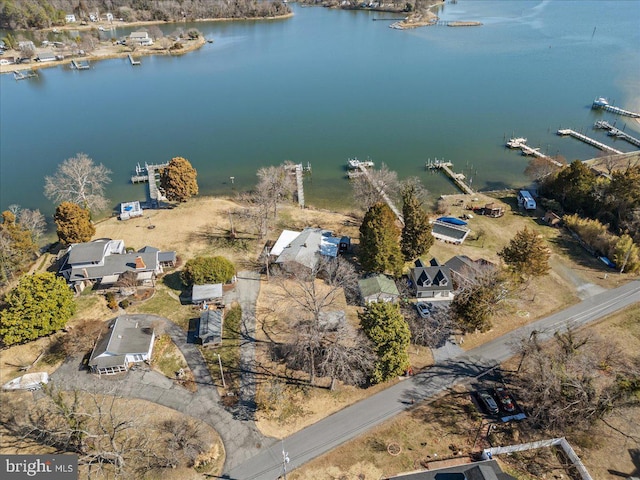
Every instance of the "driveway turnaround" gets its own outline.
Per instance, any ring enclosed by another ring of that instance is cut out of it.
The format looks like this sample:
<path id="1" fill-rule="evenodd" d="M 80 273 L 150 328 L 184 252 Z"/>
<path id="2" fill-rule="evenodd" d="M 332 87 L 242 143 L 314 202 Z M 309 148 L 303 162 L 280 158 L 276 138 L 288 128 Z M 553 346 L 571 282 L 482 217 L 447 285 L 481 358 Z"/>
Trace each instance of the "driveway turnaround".
<path id="1" fill-rule="evenodd" d="M 153 315 L 130 315 L 147 324 L 155 324 L 157 330 L 169 334 L 184 356 L 194 376 L 198 391 L 193 394 L 160 373 L 146 369 L 131 370 L 124 374 L 100 377 L 80 368 L 81 361 L 78 357 L 69 359 L 51 376 L 51 381 L 58 387 L 64 390 L 80 390 L 117 396 L 143 399 L 168 407 L 207 423 L 215 429 L 222 438 L 226 452 L 225 469 L 231 469 L 252 457 L 275 440 L 264 437 L 257 429 L 253 421 L 237 419 L 220 404 L 220 400 L 216 387 L 202 356 L 196 346 L 187 342 L 187 334 L 178 326 L 166 318 Z"/>
<path id="2" fill-rule="evenodd" d="M 561 331 L 569 327 L 580 327 L 640 301 L 640 280 L 590 297 L 578 304 L 507 334 L 486 344 L 447 360 L 417 375 L 336 413 L 286 438 L 283 443 L 267 445 L 256 455 L 237 467 L 226 471 L 222 478 L 242 480 L 273 480 L 283 473 L 283 448 L 288 454 L 289 462 L 286 469 L 290 471 L 367 431 L 410 407 L 413 400 L 422 400 L 431 397 L 456 384 L 466 382 L 482 376 L 513 355 L 512 346 L 517 340 L 528 337 L 535 331 L 540 340 L 551 338 L 556 331 Z"/>

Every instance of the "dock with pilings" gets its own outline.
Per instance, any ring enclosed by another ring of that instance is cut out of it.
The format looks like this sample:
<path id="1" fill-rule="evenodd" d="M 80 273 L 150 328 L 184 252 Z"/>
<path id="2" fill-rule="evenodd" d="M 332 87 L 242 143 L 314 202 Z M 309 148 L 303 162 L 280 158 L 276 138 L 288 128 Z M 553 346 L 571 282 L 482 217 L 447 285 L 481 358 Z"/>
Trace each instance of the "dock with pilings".
<path id="1" fill-rule="evenodd" d="M 168 166 L 169 162 L 158 164 L 149 164 L 145 162 L 144 168 L 138 163 L 135 169 L 135 175 L 131 175 L 131 183 L 139 183 L 148 182 L 149 186 L 148 191 L 148 203 L 153 208 L 157 207 L 159 202 L 166 200 L 158 188 L 157 180 L 158 170 L 162 169 Z"/>
<path id="2" fill-rule="evenodd" d="M 463 193 L 471 195 L 476 194 L 471 188 L 465 181 L 465 175 L 461 173 L 456 173 L 452 171 L 453 164 L 452 162 L 442 161 L 435 160 L 435 161 L 428 160 L 425 164 L 425 168 L 428 170 L 438 169 L 443 171 Z"/>
<path id="3" fill-rule="evenodd" d="M 626 116 L 633 118 L 640 118 L 640 113 L 629 111 L 609 104 L 608 100 L 604 97 L 600 97 L 593 101 L 592 105 L 592 109 L 600 109 L 614 113 L 619 115 Z"/>
<path id="4" fill-rule="evenodd" d="M 571 136 L 577 139 L 595 147 L 603 151 L 616 154 L 621 154 L 625 152 L 620 151 L 587 136 L 575 131 L 571 129 L 559 129 L 557 132 L 558 135 L 563 136 Z"/>
<path id="5" fill-rule="evenodd" d="M 636 146 L 640 147 L 640 140 L 628 134 L 605 121 L 598 121 L 594 123 L 594 128 L 599 129 L 603 129 L 608 131 L 607 135 L 622 139 Z"/>
<path id="6" fill-rule="evenodd" d="M 402 214 L 385 191 L 383 187 L 373 180 L 367 167 L 364 163 L 360 163 L 357 168 L 361 173 L 367 180 L 378 192 L 384 201 L 389 207 L 392 211 L 400 223 L 404 226 L 404 219 Z"/>
<path id="7" fill-rule="evenodd" d="M 520 149 L 522 154 L 526 156 L 534 156 L 546 160 L 555 165 L 560 167 L 564 165 L 551 157 L 540 152 L 540 148 L 535 148 L 531 147 L 526 144 L 527 140 L 526 138 L 519 137 L 517 138 L 511 138 L 506 144 L 507 147 L 513 149 Z"/>
<path id="8" fill-rule="evenodd" d="M 72 67 L 77 70 L 85 70 L 90 68 L 90 64 L 87 62 L 79 62 L 74 59 L 72 60 L 71 61 Z"/>

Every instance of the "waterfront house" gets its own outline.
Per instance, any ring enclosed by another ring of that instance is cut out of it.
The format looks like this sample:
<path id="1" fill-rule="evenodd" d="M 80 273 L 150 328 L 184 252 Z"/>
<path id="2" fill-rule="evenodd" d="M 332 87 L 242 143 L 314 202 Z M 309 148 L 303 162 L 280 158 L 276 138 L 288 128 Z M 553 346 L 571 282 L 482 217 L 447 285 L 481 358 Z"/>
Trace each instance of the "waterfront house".
<path id="1" fill-rule="evenodd" d="M 36 61 L 43 62 L 49 62 L 57 60 L 57 59 L 53 52 L 49 51 L 41 51 L 43 52 L 38 52 L 36 57 Z"/>
<path id="2" fill-rule="evenodd" d="M 91 242 L 73 244 L 63 253 L 61 265 L 59 272 L 79 294 L 88 285 L 98 284 L 102 287 L 114 286 L 125 272 L 135 272 L 137 280 L 143 284 L 154 285 L 156 276 L 164 271 L 158 257 L 163 253 L 156 248 L 147 246 L 137 252 L 127 252 L 122 240 L 98 239 Z"/>
<path id="3" fill-rule="evenodd" d="M 203 346 L 214 346 L 222 344 L 223 322 L 223 309 L 209 308 L 201 312 L 200 317 L 198 331 L 198 337 Z"/>
<path id="4" fill-rule="evenodd" d="M 301 268 L 312 271 L 316 268 L 321 257 L 333 258 L 337 257 L 341 238 L 332 236 L 332 232 L 318 228 L 313 228 L 307 227 L 300 233 L 284 230 L 271 251 L 272 256 L 278 254 L 275 262 L 285 268 Z"/>
<path id="5" fill-rule="evenodd" d="M 142 46 L 149 46 L 153 45 L 153 41 L 147 32 L 140 31 L 138 32 L 132 32 L 129 36 L 127 41 L 131 44 L 136 44 Z"/>
<path id="6" fill-rule="evenodd" d="M 420 259 L 416 260 L 415 265 L 409 272 L 409 285 L 412 289 L 416 298 L 420 299 L 441 300 L 451 300 L 453 297 L 453 283 L 451 279 L 450 268 L 445 265 L 441 265 L 434 257 L 429 265 L 425 265 Z"/>
<path id="7" fill-rule="evenodd" d="M 127 371 L 132 364 L 150 360 L 155 338 L 155 334 L 149 318 L 144 315 L 123 315 L 116 318 L 111 324 L 108 332 L 96 343 L 89 360 L 88 365 L 92 372 L 109 375 Z"/>
<path id="8" fill-rule="evenodd" d="M 367 304 L 374 302 L 397 302 L 399 298 L 399 292 L 394 280 L 384 275 L 380 274 L 359 280 L 358 284 L 363 302 Z"/>

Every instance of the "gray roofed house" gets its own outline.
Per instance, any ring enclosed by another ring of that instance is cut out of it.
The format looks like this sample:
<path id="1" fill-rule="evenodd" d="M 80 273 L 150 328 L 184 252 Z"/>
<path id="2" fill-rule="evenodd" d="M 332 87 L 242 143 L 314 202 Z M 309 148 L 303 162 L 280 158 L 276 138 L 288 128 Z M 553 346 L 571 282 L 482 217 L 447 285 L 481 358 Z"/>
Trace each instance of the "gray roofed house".
<path id="1" fill-rule="evenodd" d="M 218 345 L 222 342 L 223 324 L 223 309 L 208 309 L 201 312 L 198 333 L 198 337 L 201 341 L 203 346 L 214 345 Z"/>
<path id="2" fill-rule="evenodd" d="M 321 255 L 331 257 L 337 257 L 340 239 L 332 236 L 332 232 L 318 228 L 311 228 L 306 228 L 286 246 L 282 250 L 275 262 L 283 266 L 295 264 L 299 265 L 307 269 L 312 270 L 316 267 Z"/>
<path id="3" fill-rule="evenodd" d="M 157 248 L 147 246 L 136 252 L 126 253 L 123 240 L 99 239 L 91 242 L 72 244 L 67 251 L 59 272 L 77 291 L 81 291 L 89 284 L 99 282 L 103 285 L 110 285 L 116 283 L 122 274 L 126 272 L 136 272 L 138 281 L 152 281 L 156 274 L 162 273 L 162 266 L 159 260 L 159 252 Z"/>
<path id="4" fill-rule="evenodd" d="M 359 280 L 358 283 L 360 290 L 361 296 L 365 304 L 381 301 L 388 302 L 396 302 L 399 298 L 399 292 L 395 283 L 392 279 L 384 275 L 380 274 L 375 276 Z"/>
<path id="5" fill-rule="evenodd" d="M 36 60 L 42 62 L 46 62 L 55 61 L 56 57 L 54 53 L 50 51 L 42 51 L 37 53 Z"/>
<path id="6" fill-rule="evenodd" d="M 449 467 L 436 469 L 425 471 L 402 474 L 394 477 L 387 477 L 387 480 L 484 480 L 516 480 L 516 478 L 508 474 L 503 472 L 498 464 L 495 460 L 489 460 L 485 461 Z"/>
<path id="7" fill-rule="evenodd" d="M 484 259 L 473 260 L 465 255 L 458 255 L 453 257 L 445 263 L 445 266 L 449 267 L 454 286 L 457 288 L 469 282 L 485 269 L 490 266 L 494 266 L 494 264 Z"/>
<path id="8" fill-rule="evenodd" d="M 432 225 L 432 235 L 439 240 L 451 243 L 462 244 L 470 232 L 470 229 L 461 225 L 455 225 L 437 220 Z"/>
<path id="9" fill-rule="evenodd" d="M 415 267 L 411 269 L 409 274 L 410 284 L 415 294 L 416 298 L 428 298 L 432 300 L 449 300 L 453 298 L 453 284 L 451 279 L 449 267 L 439 264 L 436 259 L 432 259 L 429 266 L 425 265 L 419 258 L 415 263 Z"/>
<path id="10" fill-rule="evenodd" d="M 216 284 L 193 285 L 192 290 L 192 303 L 195 304 L 204 303 L 220 299 L 223 297 L 223 287 L 221 282 Z"/>
<path id="11" fill-rule="evenodd" d="M 170 252 L 159 252 L 158 255 L 158 260 L 162 266 L 169 266 L 173 267 L 176 265 L 177 257 L 175 250 Z"/>
<path id="12" fill-rule="evenodd" d="M 94 348 L 88 363 L 92 371 L 99 374 L 112 374 L 127 371 L 131 363 L 137 363 L 150 360 L 155 338 L 155 333 L 148 318 L 144 315 L 123 315 L 116 318 L 110 326 L 109 332 L 100 339 Z"/>

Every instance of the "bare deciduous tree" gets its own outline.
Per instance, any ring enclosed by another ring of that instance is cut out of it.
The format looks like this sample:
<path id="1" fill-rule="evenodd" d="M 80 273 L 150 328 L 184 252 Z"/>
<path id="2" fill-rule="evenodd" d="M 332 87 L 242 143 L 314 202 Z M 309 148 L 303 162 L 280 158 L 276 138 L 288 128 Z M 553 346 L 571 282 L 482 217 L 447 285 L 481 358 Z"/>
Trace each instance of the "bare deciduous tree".
<path id="1" fill-rule="evenodd" d="M 418 315 L 412 304 L 410 311 L 402 311 L 411 332 L 411 343 L 432 348 L 442 347 L 454 331 L 455 325 L 452 316 L 447 308 L 438 308 L 434 310 L 428 318 L 423 318 Z"/>
<path id="2" fill-rule="evenodd" d="M 355 177 L 352 181 L 353 196 L 356 204 L 366 211 L 372 206 L 384 200 L 381 194 L 383 190 L 392 200 L 397 201 L 397 198 L 393 198 L 400 190 L 400 184 L 396 172 L 389 170 L 387 166 L 383 163 L 379 170 L 370 170 L 367 176 L 361 175 Z"/>
<path id="3" fill-rule="evenodd" d="M 104 194 L 104 188 L 111 180 L 109 176 L 111 171 L 101 164 L 96 166 L 92 159 L 82 152 L 64 161 L 58 168 L 55 175 L 45 177 L 45 195 L 57 204 L 67 201 L 77 204 L 92 211 L 99 211 L 107 208 L 108 200 Z"/>

